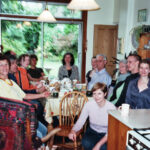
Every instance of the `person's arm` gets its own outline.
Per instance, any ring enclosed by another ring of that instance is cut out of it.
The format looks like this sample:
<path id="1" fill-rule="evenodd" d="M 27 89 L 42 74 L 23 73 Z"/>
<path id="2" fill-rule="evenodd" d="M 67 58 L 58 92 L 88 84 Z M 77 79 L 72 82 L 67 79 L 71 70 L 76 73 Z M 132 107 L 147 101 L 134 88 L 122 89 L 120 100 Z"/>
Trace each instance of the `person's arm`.
<path id="1" fill-rule="evenodd" d="M 43 76 L 39 77 L 41 78 L 36 78 L 30 77 L 32 76 L 28 73 L 27 75 L 29 80 L 32 81 L 38 82 L 39 81 L 43 79 Z"/>
<path id="2" fill-rule="evenodd" d="M 26 94 L 24 98 L 25 99 L 33 99 L 44 98 L 45 96 L 45 98 L 49 96 L 51 94 L 47 91 L 44 92 L 40 94 Z"/>
<path id="3" fill-rule="evenodd" d="M 92 150 L 100 150 L 101 146 L 107 142 L 107 135 L 105 135 L 94 147 Z"/>
<path id="4" fill-rule="evenodd" d="M 79 73 L 77 65 L 76 68 L 76 72 L 75 70 L 76 75 L 75 75 L 77 80 L 79 81 Z"/>
<path id="5" fill-rule="evenodd" d="M 135 99 L 131 98 L 131 94 L 133 91 L 132 90 L 133 84 L 132 83 L 134 82 L 131 81 L 128 86 L 126 96 L 125 103 L 129 104 L 131 108 L 134 108 L 135 106 L 135 101 L 134 103 Z"/>
<path id="6" fill-rule="evenodd" d="M 63 79 L 63 75 L 62 72 L 63 74 L 62 66 L 59 68 L 58 75 L 59 80 L 62 80 Z"/>
<path id="7" fill-rule="evenodd" d="M 68 136 L 69 138 L 70 139 L 74 141 L 76 140 L 76 134 L 83 126 L 88 116 L 88 103 L 86 103 L 83 108 L 79 118 L 73 127 L 71 131 Z"/>

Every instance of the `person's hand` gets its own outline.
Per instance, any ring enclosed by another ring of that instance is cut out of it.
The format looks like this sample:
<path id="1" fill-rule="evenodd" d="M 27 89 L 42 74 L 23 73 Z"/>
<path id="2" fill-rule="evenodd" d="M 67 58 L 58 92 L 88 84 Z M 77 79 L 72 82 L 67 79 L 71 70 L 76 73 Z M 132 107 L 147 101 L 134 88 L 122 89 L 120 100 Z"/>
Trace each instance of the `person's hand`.
<path id="1" fill-rule="evenodd" d="M 101 145 L 98 143 L 97 143 L 92 150 L 100 150 Z"/>
<path id="2" fill-rule="evenodd" d="M 71 131 L 68 136 L 69 139 L 75 141 L 76 141 L 76 132 L 72 130 Z"/>
<path id="3" fill-rule="evenodd" d="M 41 93 L 45 91 L 46 90 L 45 86 L 42 85 L 41 87 L 36 89 L 36 91 L 37 93 Z"/>
<path id="4" fill-rule="evenodd" d="M 46 91 L 40 94 L 42 94 L 43 95 L 41 96 L 46 98 L 50 96 L 50 92 L 48 91 Z"/>

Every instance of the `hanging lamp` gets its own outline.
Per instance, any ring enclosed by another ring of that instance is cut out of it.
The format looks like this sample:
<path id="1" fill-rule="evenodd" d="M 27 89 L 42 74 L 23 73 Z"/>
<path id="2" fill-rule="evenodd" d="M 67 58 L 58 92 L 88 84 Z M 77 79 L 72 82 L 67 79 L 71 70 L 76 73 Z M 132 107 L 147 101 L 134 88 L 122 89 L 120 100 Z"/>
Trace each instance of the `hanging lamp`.
<path id="1" fill-rule="evenodd" d="M 48 9 L 47 3 L 46 2 L 46 7 L 44 11 L 41 13 L 37 19 L 40 21 L 45 22 L 56 22 L 56 20 Z"/>
<path id="2" fill-rule="evenodd" d="M 94 1 L 96 0 L 73 0 L 68 4 L 67 8 L 73 10 L 89 11 L 91 11 L 100 9 L 99 5 Z"/>

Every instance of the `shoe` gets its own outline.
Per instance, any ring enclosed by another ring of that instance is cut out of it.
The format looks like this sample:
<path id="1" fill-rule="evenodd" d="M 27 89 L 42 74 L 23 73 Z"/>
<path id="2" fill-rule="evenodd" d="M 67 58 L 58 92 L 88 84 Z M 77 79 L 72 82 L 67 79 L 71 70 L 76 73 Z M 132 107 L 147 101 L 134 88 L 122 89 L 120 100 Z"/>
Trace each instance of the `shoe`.
<path id="1" fill-rule="evenodd" d="M 45 136 L 46 137 L 41 138 L 41 141 L 44 143 L 48 141 L 51 137 L 61 130 L 60 128 L 56 128 L 52 130 Z"/>

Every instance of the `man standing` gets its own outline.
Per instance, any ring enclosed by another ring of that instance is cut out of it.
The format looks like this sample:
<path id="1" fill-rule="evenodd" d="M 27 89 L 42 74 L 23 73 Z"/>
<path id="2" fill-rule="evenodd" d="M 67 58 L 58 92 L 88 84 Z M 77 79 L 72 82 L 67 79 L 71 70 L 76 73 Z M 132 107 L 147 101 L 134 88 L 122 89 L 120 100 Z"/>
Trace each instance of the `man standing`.
<path id="1" fill-rule="evenodd" d="M 123 89 L 117 103 L 116 102 L 116 106 L 119 106 L 123 103 L 125 103 L 126 95 L 129 82 L 134 79 L 138 77 L 139 75 L 138 71 L 140 60 L 141 62 L 141 57 L 139 55 L 135 54 L 129 54 L 128 58 L 127 59 L 127 63 L 128 71 L 132 72 L 131 73 L 131 75 L 126 78 Z"/>
<path id="2" fill-rule="evenodd" d="M 111 80 L 112 80 L 110 76 L 107 71 L 106 72 L 105 66 L 107 63 L 107 59 L 105 55 L 99 54 L 96 56 L 97 64 L 97 70 L 93 75 L 90 82 L 88 84 L 88 90 L 91 90 L 94 84 L 98 82 L 99 82 L 103 83 L 107 85 L 107 87 L 111 84 Z"/>

